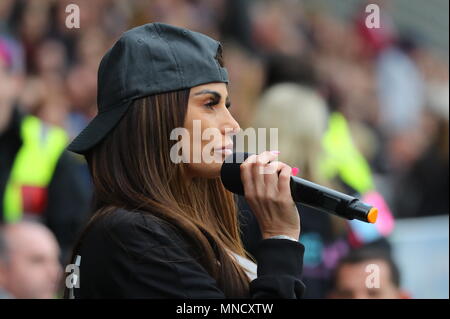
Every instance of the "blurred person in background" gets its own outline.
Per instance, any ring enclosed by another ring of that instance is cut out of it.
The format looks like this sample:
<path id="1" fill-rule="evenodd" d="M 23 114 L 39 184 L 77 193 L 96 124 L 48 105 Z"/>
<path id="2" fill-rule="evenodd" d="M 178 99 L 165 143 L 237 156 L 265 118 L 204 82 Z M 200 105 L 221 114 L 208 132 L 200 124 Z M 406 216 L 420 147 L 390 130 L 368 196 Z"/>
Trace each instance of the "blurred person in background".
<path id="1" fill-rule="evenodd" d="M 316 92 L 324 101 L 326 108 L 326 123 L 320 139 L 315 141 L 317 147 L 321 149 L 322 155 L 316 164 L 319 168 L 322 179 L 333 182 L 344 192 L 361 198 L 379 209 L 379 217 L 375 227 L 355 221 L 350 222 L 351 231 L 350 235 L 352 246 L 356 247 L 370 241 L 389 235 L 393 228 L 393 216 L 385 199 L 386 193 L 382 186 L 376 184 L 370 161 L 379 150 L 377 137 L 373 132 L 370 125 L 360 119 L 358 114 L 363 114 L 360 106 L 372 92 L 369 77 L 365 72 L 356 67 L 349 69 L 330 68 L 337 74 L 349 72 L 357 77 L 350 82 L 341 75 L 342 80 L 327 68 L 323 69 L 319 59 L 309 54 L 305 54 L 299 57 L 275 54 L 267 60 L 266 83 L 266 91 L 277 84 L 288 83 L 295 83 Z M 301 125 L 302 121 L 289 117 L 286 121 L 294 126 Z M 291 104 L 298 105 L 298 109 L 294 109 L 294 113 L 303 108 L 299 100 L 291 99 Z M 266 116 L 267 122 L 265 126 L 269 127 L 271 117 Z M 343 88 L 343 84 L 348 82 L 352 86 Z M 289 141 L 295 145 L 297 141 L 293 138 Z M 348 62 L 339 65 L 348 67 Z M 324 71 L 330 76 L 324 78 Z M 303 148 L 298 148 L 296 152 L 301 152 Z M 357 95 L 352 91 L 360 91 Z M 320 127 L 322 123 L 314 123 Z M 301 113 L 297 117 L 304 117 Z M 294 152 L 295 147 L 289 151 Z M 277 113 L 273 108 L 272 113 Z M 262 114 L 261 110 L 256 114 Z M 279 115 L 273 115 L 274 119 Z"/>
<path id="2" fill-rule="evenodd" d="M 325 125 L 320 143 L 326 156 L 322 156 L 320 165 L 322 172 L 327 179 L 341 180 L 341 185 L 347 192 L 364 194 L 375 188 L 369 164 L 355 144 L 350 127 L 353 114 L 343 105 L 354 97 L 346 94 L 351 90 L 339 92 L 329 82 L 335 79 L 335 75 L 325 79 L 321 64 L 310 54 L 304 54 L 298 56 L 279 54 L 273 54 L 266 60 L 266 77 L 265 90 L 269 89 L 275 85 L 282 83 L 295 83 L 316 92 L 325 100 L 326 114 L 325 124 L 321 123 L 316 125 Z M 339 73 L 345 70 L 334 70 Z M 258 109 L 255 113 L 262 113 Z"/>
<path id="3" fill-rule="evenodd" d="M 58 240 L 62 250 L 62 258 L 65 258 L 74 241 L 78 231 L 85 220 L 90 195 L 86 193 L 74 169 L 75 165 L 72 156 L 64 151 L 68 138 L 63 129 L 48 125 L 38 118 L 24 113 L 17 99 L 22 87 L 21 73 L 14 66 L 14 60 L 19 58 L 9 48 L 9 43 L 0 39 L 0 192 L 0 223 L 17 223 L 25 216 L 32 217 L 42 222 L 52 230 Z"/>
<path id="4" fill-rule="evenodd" d="M 412 134 L 405 136 L 408 140 L 402 144 L 396 143 L 394 138 L 390 143 L 392 152 L 396 158 L 408 158 L 407 164 L 403 159 L 401 169 L 397 170 L 393 184 L 395 192 L 393 204 L 399 218 L 406 218 L 449 214 L 449 203 L 448 199 L 449 187 L 449 158 L 448 154 L 449 136 L 449 80 L 448 65 L 443 59 L 429 51 L 425 46 L 416 44 L 413 40 L 405 39 L 403 46 L 410 47 L 411 56 L 424 81 L 423 96 L 423 106 L 416 129 L 421 138 L 417 138 Z"/>
<path id="5" fill-rule="evenodd" d="M 410 29 L 397 30 L 391 16 L 393 6 L 387 1 L 376 1 L 381 7 L 383 20 L 379 29 L 369 29 L 362 23 L 363 9 L 358 12 L 361 16 L 356 25 L 357 31 L 366 47 L 370 49 L 369 60 L 375 81 L 375 91 L 374 100 L 378 100 L 378 114 L 372 128 L 378 139 L 378 151 L 372 163 L 373 169 L 379 172 L 379 181 L 384 187 L 384 194 L 393 209 L 394 215 L 398 218 L 406 218 L 444 214 L 449 213 L 448 198 L 449 185 L 448 156 L 448 63 L 429 47 L 426 38 L 422 36 L 418 30 Z"/>
<path id="6" fill-rule="evenodd" d="M 398 213 L 398 217 L 420 217 L 438 215 L 444 215 L 449 213 L 449 200 L 448 200 L 449 188 L 449 120 L 432 111 L 428 111 L 423 120 L 428 129 L 423 134 L 427 136 L 427 141 L 424 149 L 405 171 L 395 180 L 395 194 L 394 207 Z"/>
<path id="7" fill-rule="evenodd" d="M 411 166 L 411 165 L 423 151 L 425 141 L 421 129 L 421 119 L 425 105 L 425 85 L 423 77 L 414 59 L 414 55 L 417 50 L 417 45 L 411 36 L 398 39 L 393 45 L 381 51 L 375 62 L 376 70 L 378 97 L 380 97 L 380 128 L 384 137 L 389 139 L 387 145 L 391 169 L 402 172 Z"/>
<path id="8" fill-rule="evenodd" d="M 27 221 L 23 221 L 16 224 L 5 225 L 0 227 L 0 298 L 39 299 L 48 299 L 57 297 L 57 290 L 62 271 L 59 261 L 60 250 L 56 239 L 50 230 L 43 225 L 39 223 Z"/>
<path id="9" fill-rule="evenodd" d="M 334 272 L 332 284 L 332 290 L 330 291 L 329 298 L 338 299 L 405 299 L 410 298 L 409 294 L 401 288 L 400 276 L 400 272 L 397 266 L 388 252 L 382 250 L 369 247 L 363 247 L 352 251 L 340 261 Z"/>

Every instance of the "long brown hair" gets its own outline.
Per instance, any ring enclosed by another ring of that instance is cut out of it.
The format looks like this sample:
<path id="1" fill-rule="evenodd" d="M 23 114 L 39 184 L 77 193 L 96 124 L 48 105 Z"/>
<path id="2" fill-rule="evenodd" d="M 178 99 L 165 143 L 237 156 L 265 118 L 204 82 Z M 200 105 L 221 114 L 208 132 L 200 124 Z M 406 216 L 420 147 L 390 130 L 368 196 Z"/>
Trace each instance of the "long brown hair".
<path id="1" fill-rule="evenodd" d="M 183 127 L 189 98 L 189 89 L 145 97 L 136 100 L 123 117 L 120 122 L 107 137 L 86 156 L 94 184 L 95 214 L 91 220 L 90 225 L 98 217 L 120 208 L 148 213 L 176 228 L 188 239 L 195 251 L 200 252 L 196 257 L 199 262 L 216 281 L 226 296 L 235 298 L 248 296 L 249 279 L 243 269 L 230 253 L 231 252 L 246 256 L 240 237 L 236 206 L 233 194 L 224 188 L 219 178 L 195 178 L 187 185 L 186 168 L 184 163 L 174 164 L 170 158 L 170 148 L 177 142 L 169 139 L 172 128 Z"/>

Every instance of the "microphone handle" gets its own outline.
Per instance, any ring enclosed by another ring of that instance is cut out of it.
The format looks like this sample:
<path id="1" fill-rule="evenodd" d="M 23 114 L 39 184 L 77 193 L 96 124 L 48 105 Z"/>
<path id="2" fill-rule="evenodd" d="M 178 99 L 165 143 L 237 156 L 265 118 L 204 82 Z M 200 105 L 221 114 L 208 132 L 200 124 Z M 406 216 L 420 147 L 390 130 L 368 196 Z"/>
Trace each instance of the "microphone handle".
<path id="1" fill-rule="evenodd" d="M 375 223 L 378 213 L 377 209 L 360 201 L 356 198 L 300 178 L 295 176 L 291 176 L 290 185 L 292 198 L 294 202 L 298 202 L 314 209 L 348 219 L 357 219 L 366 222 Z M 227 157 L 222 166 L 221 173 L 221 179 L 224 186 L 231 192 L 244 196 L 244 188 L 240 176 L 240 164 L 252 154 L 248 153 L 234 153 Z"/>
<path id="2" fill-rule="evenodd" d="M 292 197 L 295 202 L 299 202 L 307 206 L 324 212 L 333 214 L 350 220 L 357 219 L 366 222 L 373 223 L 376 221 L 377 209 L 360 201 L 359 199 L 323 186 L 311 182 L 295 176 L 291 176 L 291 180 L 290 184 Z"/>

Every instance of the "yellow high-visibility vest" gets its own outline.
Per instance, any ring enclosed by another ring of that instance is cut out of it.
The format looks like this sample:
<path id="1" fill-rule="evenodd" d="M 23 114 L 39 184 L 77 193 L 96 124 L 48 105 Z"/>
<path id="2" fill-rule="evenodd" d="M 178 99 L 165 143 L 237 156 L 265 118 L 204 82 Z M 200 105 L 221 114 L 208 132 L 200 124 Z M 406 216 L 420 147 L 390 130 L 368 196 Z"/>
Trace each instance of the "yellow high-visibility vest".
<path id="1" fill-rule="evenodd" d="M 30 186 L 47 188 L 51 180 L 59 158 L 67 145 L 68 139 L 66 132 L 63 129 L 46 125 L 40 120 L 33 116 L 27 116 L 22 120 L 20 132 L 22 140 L 22 145 L 15 157 L 9 179 L 7 183 L 3 200 L 4 221 L 8 223 L 13 223 L 21 220 L 23 212 L 22 186 Z"/>
<path id="2" fill-rule="evenodd" d="M 371 170 L 369 165 L 363 156 L 356 147 L 353 142 L 347 122 L 344 116 L 341 113 L 335 112 L 330 115 L 328 129 L 323 137 L 322 144 L 325 150 L 326 154 L 320 164 L 321 169 L 327 178 L 331 179 L 337 175 L 348 185 L 361 194 L 364 194 L 369 191 L 374 189 L 374 185 Z"/>

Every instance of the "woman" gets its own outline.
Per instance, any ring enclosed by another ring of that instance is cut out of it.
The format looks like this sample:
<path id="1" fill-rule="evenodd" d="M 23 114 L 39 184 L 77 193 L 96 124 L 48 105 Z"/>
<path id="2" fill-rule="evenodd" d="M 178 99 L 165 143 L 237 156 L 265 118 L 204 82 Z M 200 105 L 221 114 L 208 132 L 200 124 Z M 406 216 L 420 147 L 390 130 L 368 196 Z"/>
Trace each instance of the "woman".
<path id="1" fill-rule="evenodd" d="M 80 267 L 80 281 L 75 283 L 71 295 L 76 298 L 209 298 L 267 297 L 297 298 L 302 295 L 304 287 L 300 279 L 304 248 L 298 241 L 300 230 L 299 214 L 290 196 L 289 184 L 291 169 L 288 165 L 276 161 L 277 152 L 267 152 L 249 157 L 242 165 L 241 173 L 247 198 L 258 220 L 263 236 L 256 257 L 258 264 L 257 275 L 242 246 L 233 195 L 224 189 L 219 178 L 222 160 L 230 153 L 232 137 L 240 128 L 228 111 L 230 104 L 227 92 L 227 73 L 222 64 L 220 43 L 202 34 L 160 23 L 154 23 L 135 28 L 125 33 L 103 58 L 99 69 L 98 114 L 89 125 L 70 145 L 69 149 L 86 156 L 94 184 L 96 204 L 96 212 L 74 250 L 73 262 Z M 174 159 L 173 148 L 177 141 L 171 139 L 172 131 L 183 127 L 190 139 L 181 140 L 182 163 Z M 207 129 L 214 129 L 220 134 L 219 139 L 199 140 L 194 138 L 199 122 L 202 133 Z M 214 161 L 195 161 L 195 149 L 211 156 Z M 276 172 L 271 174 L 259 174 L 259 167 L 266 167 Z"/>

